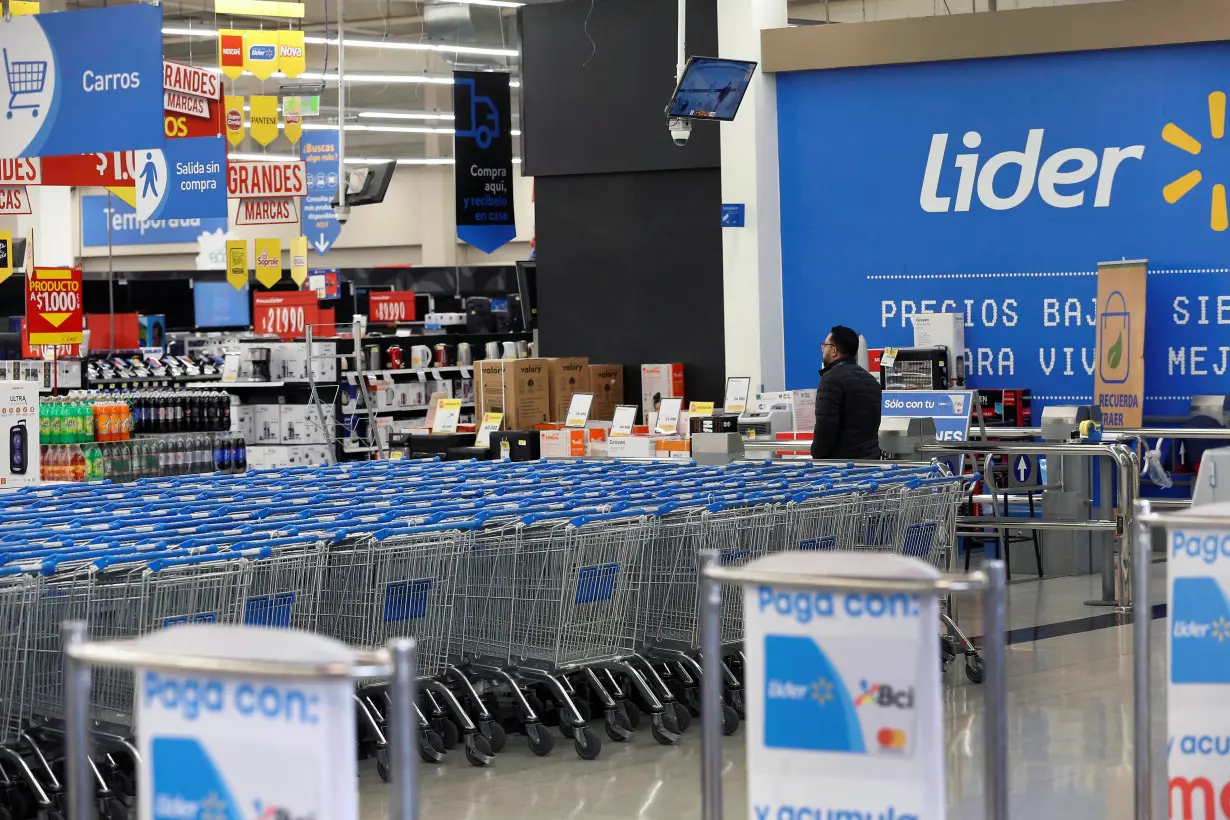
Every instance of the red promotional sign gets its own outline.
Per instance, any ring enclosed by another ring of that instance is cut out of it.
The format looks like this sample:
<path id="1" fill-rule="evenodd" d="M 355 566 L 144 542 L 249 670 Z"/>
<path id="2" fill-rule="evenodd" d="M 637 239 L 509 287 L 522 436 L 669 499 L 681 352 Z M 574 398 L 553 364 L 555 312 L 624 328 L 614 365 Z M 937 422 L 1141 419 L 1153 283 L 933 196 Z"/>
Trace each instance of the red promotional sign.
<path id="1" fill-rule="evenodd" d="M 16 159 L 0 159 L 0 184 L 11 185 L 38 185 L 42 183 L 40 159 L 34 158 L 18 158 Z"/>
<path id="2" fill-rule="evenodd" d="M 253 307 L 254 332 L 260 334 L 276 334 L 285 340 L 304 337 L 306 325 L 318 325 L 318 299 L 312 291 L 277 291 L 273 292 L 253 294 Z"/>
<path id="3" fill-rule="evenodd" d="M 22 359 L 43 359 L 46 348 L 41 347 L 36 350 L 29 342 L 29 335 L 26 320 L 21 318 Z M 51 354 L 53 358 L 74 358 L 80 356 L 80 345 L 55 345 Z"/>
<path id="4" fill-rule="evenodd" d="M 140 346 L 139 315 L 135 313 L 116 313 L 112 321 L 112 314 L 103 314 L 99 313 L 86 315 L 86 325 L 91 332 L 90 347 L 94 350 L 136 351 Z M 114 323 L 115 337 L 112 341 L 111 332 Z"/>
<path id="5" fill-rule="evenodd" d="M 290 161 L 230 162 L 227 169 L 228 198 L 302 197 L 307 193 L 305 161 Z"/>
<path id="6" fill-rule="evenodd" d="M 411 291 L 371 291 L 369 295 L 369 321 L 378 324 L 395 324 L 401 322 L 411 322 L 416 320 L 415 309 L 415 293 Z"/>
<path id="7" fill-rule="evenodd" d="M 244 226 L 274 224 L 298 224 L 299 218 L 296 202 L 292 197 L 280 198 L 258 199 L 255 198 L 240 200 L 234 223 L 237 226 Z"/>
<path id="8" fill-rule="evenodd" d="M 29 330 L 29 342 L 33 346 L 52 345 L 81 344 L 83 337 L 82 290 L 82 274 L 80 268 L 36 268 L 27 277 L 26 319 Z"/>
<path id="9" fill-rule="evenodd" d="M 137 174 L 136 151 L 117 151 L 106 153 L 45 157 L 41 159 L 42 170 L 41 184 L 59 186 L 133 187 Z"/>
<path id="10" fill-rule="evenodd" d="M 27 215 L 32 213 L 29 197 L 25 186 L 0 186 L 0 215 Z"/>
<path id="11" fill-rule="evenodd" d="M 220 78 L 217 73 L 188 65 L 164 60 L 164 91 L 177 93 L 219 100 L 221 92 Z"/>

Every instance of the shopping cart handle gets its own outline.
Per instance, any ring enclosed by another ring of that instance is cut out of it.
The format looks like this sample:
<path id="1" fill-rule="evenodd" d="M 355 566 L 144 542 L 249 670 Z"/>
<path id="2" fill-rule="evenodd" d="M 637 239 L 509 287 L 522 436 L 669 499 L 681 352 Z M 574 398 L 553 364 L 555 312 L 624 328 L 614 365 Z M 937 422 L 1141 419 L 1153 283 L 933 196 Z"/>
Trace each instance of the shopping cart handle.
<path id="1" fill-rule="evenodd" d="M 452 520 L 445 522 L 437 522 L 399 527 L 386 528 L 373 533 L 373 537 L 380 541 L 384 540 L 392 536 L 419 534 L 435 532 L 464 531 L 474 530 L 478 527 L 477 523 L 471 520 Z"/>
<path id="2" fill-rule="evenodd" d="M 679 506 L 673 502 L 669 502 L 655 507 L 645 507 L 631 508 L 616 512 L 586 514 L 574 517 L 569 523 L 572 527 L 580 527 L 601 521 L 622 520 L 643 516 L 661 516 L 669 513 Z"/>
<path id="3" fill-rule="evenodd" d="M 262 559 L 270 557 L 272 550 L 267 547 L 262 547 L 235 551 L 198 554 L 185 557 L 159 558 L 149 562 L 149 569 L 153 572 L 159 572 L 170 568 L 197 565 L 213 562 L 221 562 L 239 559 Z"/>
<path id="4" fill-rule="evenodd" d="M 98 570 L 104 570 L 117 564 L 121 564 L 154 560 L 167 560 L 184 557 L 212 555 L 218 552 L 218 548 L 213 546 L 207 546 L 199 548 L 184 548 L 156 551 L 129 551 L 122 553 L 105 555 L 95 559 L 92 563 Z"/>

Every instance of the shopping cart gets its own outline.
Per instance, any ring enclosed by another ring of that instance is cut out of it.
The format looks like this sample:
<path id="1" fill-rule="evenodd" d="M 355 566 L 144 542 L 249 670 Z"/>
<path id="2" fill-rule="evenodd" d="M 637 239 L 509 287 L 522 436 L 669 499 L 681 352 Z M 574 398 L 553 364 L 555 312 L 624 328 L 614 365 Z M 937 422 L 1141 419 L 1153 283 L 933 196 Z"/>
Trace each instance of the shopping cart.
<path id="1" fill-rule="evenodd" d="M 18 104 L 18 99 L 25 95 L 41 94 L 44 89 L 48 63 L 44 61 L 9 61 L 7 49 L 3 49 L 3 56 L 10 93 L 7 118 L 12 119 L 15 110 L 30 109 L 34 117 L 38 117 L 39 101 Z"/>

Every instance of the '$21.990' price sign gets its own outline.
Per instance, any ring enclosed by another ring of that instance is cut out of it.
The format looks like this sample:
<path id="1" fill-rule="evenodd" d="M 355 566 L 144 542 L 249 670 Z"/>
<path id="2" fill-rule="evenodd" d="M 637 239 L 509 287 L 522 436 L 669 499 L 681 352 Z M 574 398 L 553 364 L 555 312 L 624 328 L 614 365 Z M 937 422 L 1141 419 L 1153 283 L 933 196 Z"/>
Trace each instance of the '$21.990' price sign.
<path id="1" fill-rule="evenodd" d="M 82 343 L 83 331 L 82 294 L 82 274 L 80 268 L 35 268 L 27 280 L 26 320 L 30 346 L 59 345 L 78 345 Z"/>
<path id="2" fill-rule="evenodd" d="M 254 330 L 259 334 L 275 334 L 284 339 L 304 338 L 306 325 L 318 325 L 318 299 L 313 291 L 287 291 L 285 292 L 259 293 L 254 296 L 253 303 Z"/>

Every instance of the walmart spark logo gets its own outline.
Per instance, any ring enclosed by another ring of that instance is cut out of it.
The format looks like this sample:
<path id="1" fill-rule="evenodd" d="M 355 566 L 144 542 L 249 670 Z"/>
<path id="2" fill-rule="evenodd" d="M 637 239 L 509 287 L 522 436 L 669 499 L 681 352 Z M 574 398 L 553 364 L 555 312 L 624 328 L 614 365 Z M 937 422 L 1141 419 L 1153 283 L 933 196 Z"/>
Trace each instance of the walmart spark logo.
<path id="1" fill-rule="evenodd" d="M 820 678 L 811 684 L 811 697 L 818 705 L 823 706 L 834 699 L 834 689 L 833 684 L 824 678 Z"/>
<path id="2" fill-rule="evenodd" d="M 1211 625 L 1212 629 L 1212 635 L 1219 643 L 1230 639 L 1230 620 L 1223 616 L 1214 621 Z"/>
<path id="3" fill-rule="evenodd" d="M 1208 96 L 1208 106 L 1211 137 L 1216 140 L 1222 139 L 1225 133 L 1226 93 L 1216 90 Z M 1230 225 L 1227 209 L 1226 186 L 1220 183 L 1213 186 L 1210 210 L 1210 227 L 1215 231 L 1225 231 Z M 1168 203 L 1174 204 L 1195 188 L 1204 179 L 1199 169 L 1188 172 L 1163 187 L 1163 196 Z M 1173 146 L 1194 156 L 1202 152 L 1202 144 L 1173 122 L 1165 125 L 1162 131 L 1163 140 Z"/>

